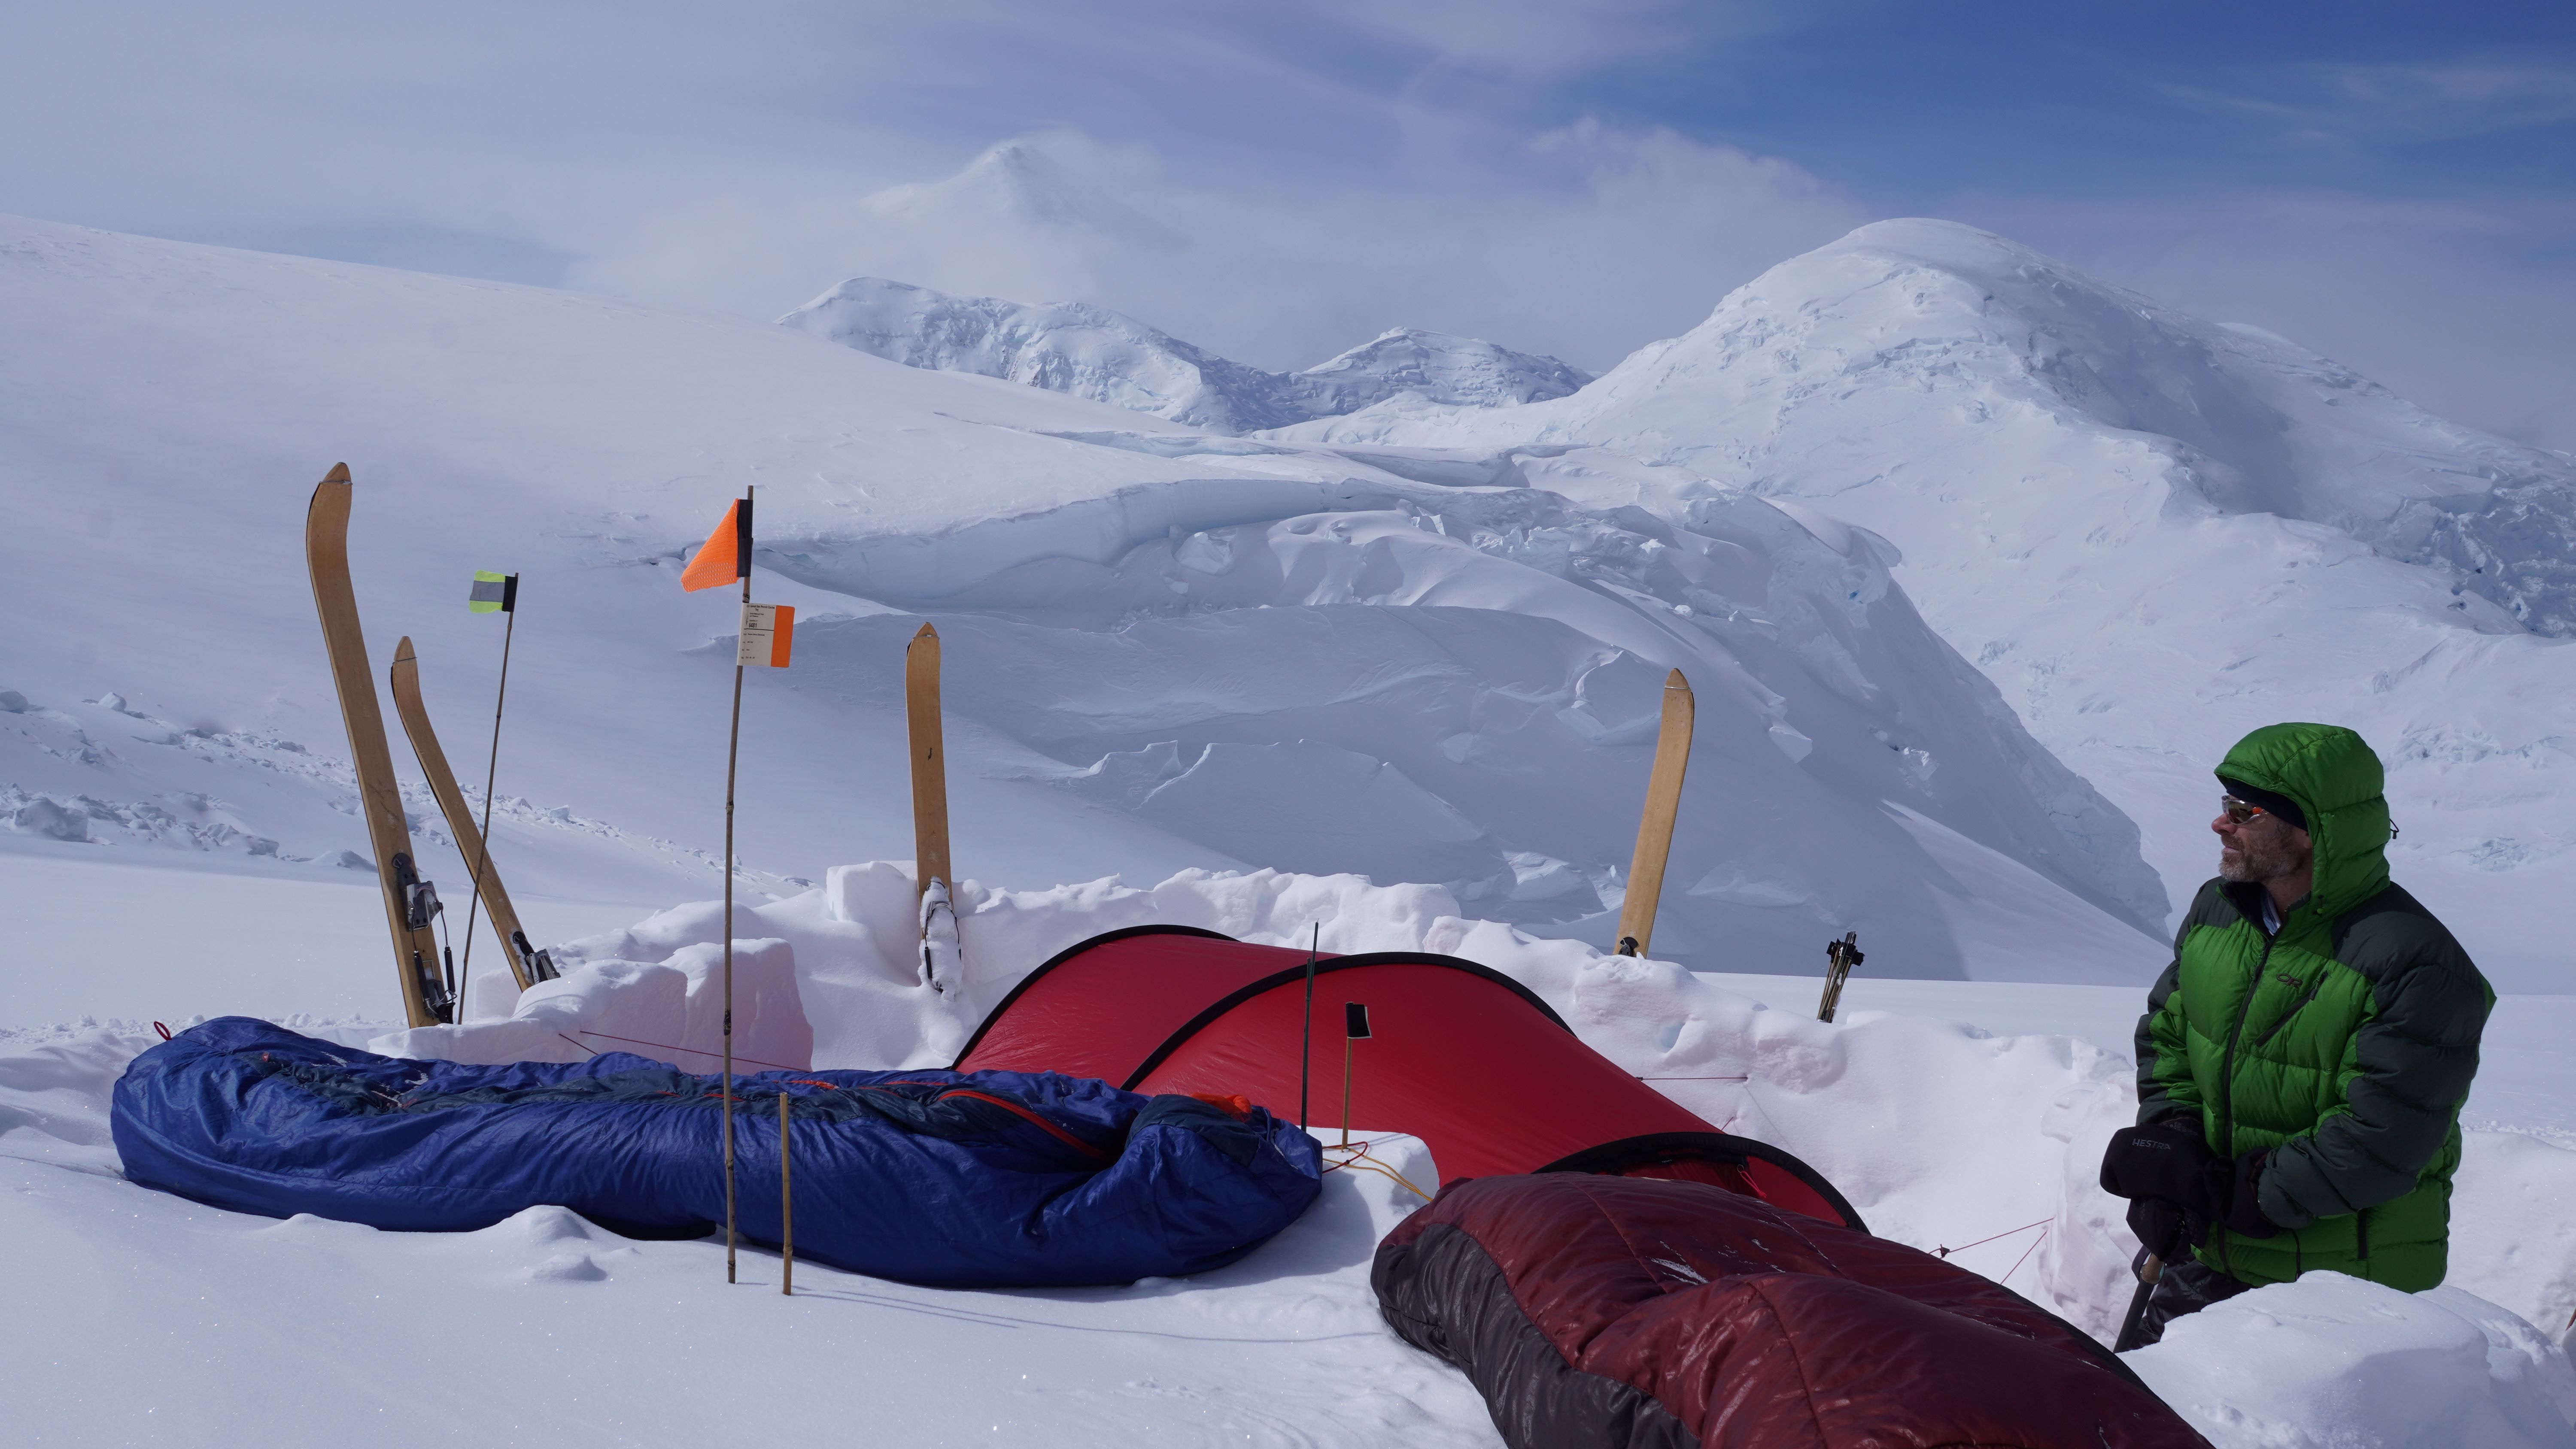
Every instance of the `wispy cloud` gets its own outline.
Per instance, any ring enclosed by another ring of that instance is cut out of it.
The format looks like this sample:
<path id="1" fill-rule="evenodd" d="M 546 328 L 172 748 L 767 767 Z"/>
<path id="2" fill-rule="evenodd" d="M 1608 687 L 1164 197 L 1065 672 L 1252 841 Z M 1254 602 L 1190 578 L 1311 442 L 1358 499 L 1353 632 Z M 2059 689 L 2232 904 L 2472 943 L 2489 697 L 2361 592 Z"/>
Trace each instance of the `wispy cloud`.
<path id="1" fill-rule="evenodd" d="M 1868 218 L 1845 193 L 1790 164 L 1658 130 L 1629 131 L 1588 119 L 1525 142 L 1526 169 L 1507 180 L 1481 174 L 1460 185 L 1376 183 L 1225 185 L 1065 130 L 1020 138 L 993 148 L 953 176 L 761 217 L 675 217 L 632 245 L 585 260 L 575 279 L 606 290 L 738 300 L 703 280 L 775 295 L 795 285 L 794 302 L 848 275 L 881 275 L 955 292 L 1037 301 L 1086 300 L 1129 312 L 1170 332 L 1252 362 L 1279 368 L 1309 365 L 1396 324 L 1481 335 L 1600 369 L 1639 345 L 1690 327 L 1733 285 Z"/>
<path id="2" fill-rule="evenodd" d="M 0 209 L 162 235 L 569 285 L 765 318 L 854 273 L 1035 300 L 1094 299 L 1263 366 L 1302 367 L 1395 323 L 1478 334 L 1594 367 L 1695 322 L 1732 285 L 1885 209 L 1961 216 L 2054 248 L 2068 237 L 2193 234 L 2208 271 L 2314 299 L 2302 275 L 2349 277 L 2346 306 L 2406 320 L 2370 331 L 2318 299 L 2266 312 L 2255 287 L 2219 285 L 2208 304 L 2321 343 L 2397 384 L 2417 357 L 2446 358 L 2434 382 L 2473 400 L 2531 389 L 2533 333 L 2567 273 L 2502 200 L 2465 205 L 2516 232 L 2496 240 L 2456 226 L 2257 222 L 2214 181 L 2254 150 L 2283 189 L 2392 177 L 2403 149 L 2416 197 L 2563 174 L 2546 129 L 2576 119 L 2576 66 L 2488 25 L 2468 55 L 2344 27 L 2331 39 L 2378 63 L 2298 63 L 2219 40 L 2168 48 L 2180 88 L 2147 96 L 2136 83 L 2141 28 L 2191 26 L 2106 7 L 2004 7 L 2002 17 L 1878 0 L 1315 0 L 1289 5 L 1172 0 L 737 0 L 389 0 L 357 7 L 312 0 L 91 0 L 11 9 L 0 65 Z M 1060 169 L 1068 220 L 971 219 L 944 181 L 1011 136 Z M 2150 205 L 2116 189 L 2147 172 L 2184 179 Z M 2176 127 L 2172 99 L 2249 124 Z M 2041 201 L 2079 188 L 2094 196 L 2061 226 Z M 2409 279 L 2468 312 L 2461 319 L 2394 289 Z M 2483 179 L 2458 182 L 2446 168 L 2493 157 Z"/>
<path id="3" fill-rule="evenodd" d="M 2163 87 L 2168 96 L 2204 109 L 2226 112 L 2279 125 L 2287 135 L 2364 144 L 2459 140 L 2576 122 L 2576 66 L 2484 59 L 2457 59 L 2413 64 L 2310 64 L 2291 67 L 2237 88 L 2221 89 L 2178 84 Z"/>

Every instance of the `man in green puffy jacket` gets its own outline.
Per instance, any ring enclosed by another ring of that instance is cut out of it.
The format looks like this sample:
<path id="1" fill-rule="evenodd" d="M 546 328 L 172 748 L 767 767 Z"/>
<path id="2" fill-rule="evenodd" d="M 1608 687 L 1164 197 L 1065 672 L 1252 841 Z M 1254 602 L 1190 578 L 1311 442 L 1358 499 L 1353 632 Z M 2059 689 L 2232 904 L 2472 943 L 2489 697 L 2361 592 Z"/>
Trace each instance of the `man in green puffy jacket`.
<path id="1" fill-rule="evenodd" d="M 2176 937 L 2174 959 L 2152 988 L 2137 1034 L 2139 1123 L 2116 1134 L 2101 1169 L 2104 1188 L 2133 1200 L 2128 1219 L 2142 1241 L 2141 1274 L 2156 1283 L 2118 1347 L 2157 1342 L 2170 1319 L 2249 1289 L 2326 1268 L 2414 1292 L 2438 1285 L 2445 1275 L 2451 1180 L 2462 1150 L 2457 1117 L 2469 1091 L 2492 990 L 2440 921 L 2389 879 L 2384 847 L 2393 835 L 2379 759 L 2355 732 L 2335 726 L 2288 722 L 2254 731 L 2219 765 L 2221 873 L 2201 888 Z"/>

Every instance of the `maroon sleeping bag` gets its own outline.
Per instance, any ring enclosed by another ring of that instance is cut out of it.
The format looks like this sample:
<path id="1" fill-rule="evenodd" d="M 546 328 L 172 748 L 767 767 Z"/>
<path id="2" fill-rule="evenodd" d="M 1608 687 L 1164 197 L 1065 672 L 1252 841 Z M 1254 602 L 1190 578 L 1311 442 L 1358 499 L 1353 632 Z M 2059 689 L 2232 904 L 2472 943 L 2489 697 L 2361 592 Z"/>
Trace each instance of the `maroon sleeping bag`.
<path id="1" fill-rule="evenodd" d="M 1701 1183 L 1554 1173 L 1458 1180 L 1395 1229 L 1378 1248 L 1371 1277 L 1385 1317 L 1406 1340 L 1460 1366 L 1483 1393 L 1504 1440 L 1515 1449 L 1736 1446 L 1784 1449 L 1975 1445 L 2047 1449 L 2209 1446 L 2098 1343 L 2007 1289 L 1931 1255 Z"/>

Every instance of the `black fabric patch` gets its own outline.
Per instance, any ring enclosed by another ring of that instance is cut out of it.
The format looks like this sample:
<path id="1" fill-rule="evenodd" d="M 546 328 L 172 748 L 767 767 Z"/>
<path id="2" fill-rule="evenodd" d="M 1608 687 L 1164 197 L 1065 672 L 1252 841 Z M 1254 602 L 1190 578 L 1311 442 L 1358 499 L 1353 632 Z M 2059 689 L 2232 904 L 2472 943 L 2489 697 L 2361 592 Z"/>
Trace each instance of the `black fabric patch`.
<path id="1" fill-rule="evenodd" d="M 1485 1399 L 1496 1427 L 1511 1449 L 1693 1449 L 1698 1440 L 1667 1408 L 1639 1388 L 1572 1367 L 1516 1303 L 1505 1274 L 1471 1235 L 1449 1224 L 1433 1224 L 1408 1246 L 1382 1245 L 1372 1265 L 1372 1283 L 1386 1321 L 1404 1340 L 1461 1368 Z"/>

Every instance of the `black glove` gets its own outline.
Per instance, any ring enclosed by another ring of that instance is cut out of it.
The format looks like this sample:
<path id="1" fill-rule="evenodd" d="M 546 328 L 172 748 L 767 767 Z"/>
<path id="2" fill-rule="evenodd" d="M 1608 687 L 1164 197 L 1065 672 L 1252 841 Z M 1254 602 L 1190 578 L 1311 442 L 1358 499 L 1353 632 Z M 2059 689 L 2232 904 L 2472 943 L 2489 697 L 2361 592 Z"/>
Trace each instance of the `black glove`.
<path id="1" fill-rule="evenodd" d="M 2172 1259 L 2180 1253 L 2172 1220 L 2179 1217 L 2181 1238 L 2194 1246 L 2204 1244 L 2229 1205 L 2224 1164 L 2210 1152 L 2197 1121 L 2186 1117 L 2169 1117 L 2147 1125 L 2120 1129 L 2112 1135 L 2099 1174 L 2104 1191 L 2133 1201 L 2129 1224 L 2160 1258 Z"/>
<path id="2" fill-rule="evenodd" d="M 2268 1155 L 2268 1149 L 2245 1153 L 2232 1163 L 2212 1162 L 2211 1169 L 2213 1186 L 2223 1188 L 2225 1199 L 2223 1210 L 2216 1216 L 2229 1231 L 2242 1236 L 2259 1239 L 2275 1237 L 2283 1230 L 2262 1212 L 2257 1198 L 2260 1175 Z"/>
<path id="3" fill-rule="evenodd" d="M 2126 1215 L 2128 1224 L 2143 1246 L 2143 1250 L 2166 1262 L 2178 1261 L 2188 1248 L 2189 1228 L 2184 1211 L 2179 1206 L 2159 1198 L 2139 1198 L 2131 1202 Z"/>

